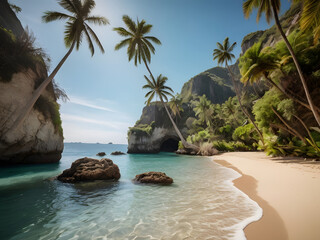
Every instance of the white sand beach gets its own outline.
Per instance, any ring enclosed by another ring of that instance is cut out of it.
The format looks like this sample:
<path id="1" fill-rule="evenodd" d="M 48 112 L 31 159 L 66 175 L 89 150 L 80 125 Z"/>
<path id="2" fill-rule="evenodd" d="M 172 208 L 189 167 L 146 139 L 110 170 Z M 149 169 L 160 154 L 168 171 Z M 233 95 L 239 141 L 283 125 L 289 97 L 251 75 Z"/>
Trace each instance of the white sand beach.
<path id="1" fill-rule="evenodd" d="M 293 157 L 278 158 L 268 157 L 262 152 L 231 152 L 221 154 L 214 157 L 215 162 L 238 171 L 242 176 L 234 181 L 235 186 L 247 194 L 252 199 L 258 203 L 263 210 L 263 216 L 259 221 L 251 223 L 245 229 L 245 233 L 248 240 L 262 240 L 266 239 L 279 240 L 283 240 L 287 239 L 294 240 L 316 240 L 320 239 L 320 162 Z"/>

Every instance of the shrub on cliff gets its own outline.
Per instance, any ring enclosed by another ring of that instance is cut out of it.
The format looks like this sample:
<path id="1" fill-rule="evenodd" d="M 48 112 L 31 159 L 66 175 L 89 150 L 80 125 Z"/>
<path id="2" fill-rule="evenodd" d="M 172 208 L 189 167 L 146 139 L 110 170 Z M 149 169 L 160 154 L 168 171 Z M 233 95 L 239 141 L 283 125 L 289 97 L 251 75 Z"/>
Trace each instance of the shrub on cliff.
<path id="1" fill-rule="evenodd" d="M 26 30 L 20 37 L 16 37 L 12 32 L 4 28 L 0 27 L 0 81 L 5 82 L 9 82 L 11 79 L 13 74 L 26 69 L 31 68 L 37 74 L 37 65 L 41 64 L 45 67 L 45 63 L 44 59 L 48 59 L 45 54 L 41 48 L 35 48 L 34 43 L 35 39 L 33 35 Z"/>
<path id="2" fill-rule="evenodd" d="M 136 135 L 141 136 L 150 136 L 152 133 L 155 127 L 155 121 L 154 121 L 150 123 L 152 124 L 138 124 L 133 127 L 129 127 L 128 136 L 129 138 L 132 134 Z"/>

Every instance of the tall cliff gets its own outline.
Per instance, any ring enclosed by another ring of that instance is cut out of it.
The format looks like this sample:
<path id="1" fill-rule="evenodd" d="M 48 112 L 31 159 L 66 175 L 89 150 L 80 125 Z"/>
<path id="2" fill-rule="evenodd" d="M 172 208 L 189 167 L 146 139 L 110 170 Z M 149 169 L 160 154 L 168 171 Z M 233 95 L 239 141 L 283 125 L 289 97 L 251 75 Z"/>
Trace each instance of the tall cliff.
<path id="1" fill-rule="evenodd" d="M 47 76 L 47 68 L 44 61 L 42 52 L 38 49 L 33 47 L 33 37 L 23 29 L 20 22 L 8 4 L 7 0 L 0 0 L 0 102 L 0 164 L 33 163 L 43 163 L 56 162 L 60 160 L 63 149 L 63 138 L 59 108 L 52 83 L 47 87 L 45 92 L 40 97 L 20 128 L 13 131 L 8 131 L 19 113 L 19 109 L 31 98 L 34 90 Z"/>

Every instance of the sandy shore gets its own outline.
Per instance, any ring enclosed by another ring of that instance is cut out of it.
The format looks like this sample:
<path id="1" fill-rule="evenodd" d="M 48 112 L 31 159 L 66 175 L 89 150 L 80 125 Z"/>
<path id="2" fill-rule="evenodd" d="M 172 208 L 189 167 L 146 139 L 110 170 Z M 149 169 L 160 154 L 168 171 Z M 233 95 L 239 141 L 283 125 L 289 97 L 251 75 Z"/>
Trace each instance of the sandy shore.
<path id="1" fill-rule="evenodd" d="M 320 162 L 305 161 L 301 158 L 285 157 L 287 158 L 275 158 L 269 157 L 261 152 L 234 152 L 232 153 L 225 153 L 215 156 L 214 160 L 220 164 L 238 171 L 242 176 L 234 181 L 235 186 L 247 194 L 252 199 L 258 203 L 263 210 L 263 215 L 261 219 L 248 225 L 244 230 L 248 240 L 284 240 L 288 239 L 293 240 L 320 240 Z"/>

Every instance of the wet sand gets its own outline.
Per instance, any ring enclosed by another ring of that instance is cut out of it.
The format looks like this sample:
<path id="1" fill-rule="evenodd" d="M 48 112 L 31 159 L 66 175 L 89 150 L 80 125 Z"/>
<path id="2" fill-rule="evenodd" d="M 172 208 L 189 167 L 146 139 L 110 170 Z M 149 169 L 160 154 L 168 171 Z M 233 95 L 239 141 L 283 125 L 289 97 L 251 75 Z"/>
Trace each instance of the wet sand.
<path id="1" fill-rule="evenodd" d="M 231 153 L 224 153 L 214 157 L 215 162 L 239 172 L 242 176 L 234 181 L 234 185 L 245 193 L 252 199 L 258 203 L 263 210 L 263 215 L 261 219 L 248 225 L 245 229 L 245 234 L 248 240 L 271 240 L 284 240 L 288 239 L 293 240 L 299 240 L 303 239 L 310 240 L 320 240 L 320 162 L 305 161 L 303 158 L 287 157 L 283 158 L 274 158 L 266 156 L 263 152 L 233 152 Z"/>

